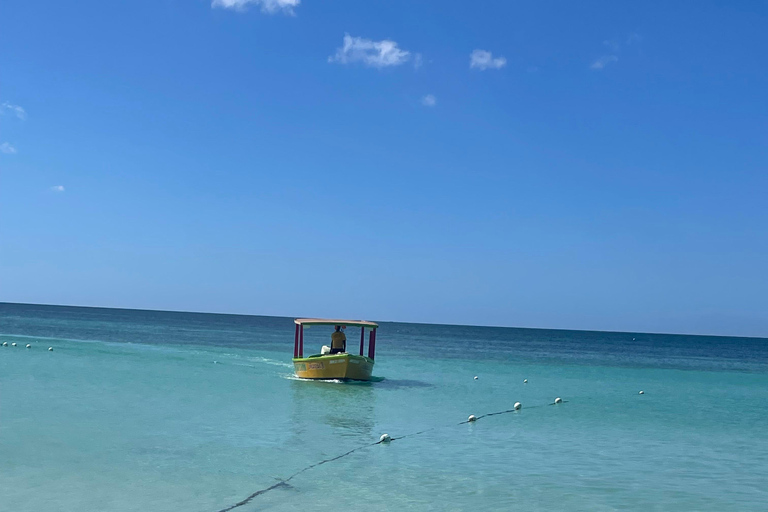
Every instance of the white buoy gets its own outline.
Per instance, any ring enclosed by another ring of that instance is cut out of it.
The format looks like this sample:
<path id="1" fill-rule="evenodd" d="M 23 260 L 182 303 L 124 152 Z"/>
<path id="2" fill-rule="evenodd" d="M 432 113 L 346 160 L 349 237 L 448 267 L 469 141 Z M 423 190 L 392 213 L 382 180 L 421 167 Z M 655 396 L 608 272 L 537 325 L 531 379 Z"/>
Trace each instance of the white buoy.
<path id="1" fill-rule="evenodd" d="M 639 391 L 639 394 L 642 395 L 644 394 L 644 391 L 640 390 L 642 391 Z"/>
<path id="2" fill-rule="evenodd" d="M 523 380 L 524 384 L 527 384 L 528 382 L 528 380 L 526 379 Z"/>
<path id="3" fill-rule="evenodd" d="M 515 402 L 514 406 L 514 410 L 519 410 L 521 407 L 521 403 L 519 402 Z"/>
<path id="4" fill-rule="evenodd" d="M 11 345 L 11 346 L 16 347 L 17 345 L 16 341 L 15 343 L 14 341 Z"/>
<path id="5" fill-rule="evenodd" d="M 476 419 L 475 415 L 470 415 L 467 420 L 468 422 L 472 422 L 476 421 L 477 417 Z"/>
<path id="6" fill-rule="evenodd" d="M 380 438 L 380 442 L 384 443 L 392 441 L 390 435 L 385 433 L 386 434 L 382 434 Z"/>
<path id="7" fill-rule="evenodd" d="M 50 347 L 49 346 L 48 351 L 53 351 L 53 349 L 54 348 Z"/>
<path id="8" fill-rule="evenodd" d="M 562 399 L 560 397 L 556 397 L 554 402 L 555 404 L 559 404 L 562 403 Z"/>
<path id="9" fill-rule="evenodd" d="M 478 380 L 478 376 L 474 376 L 474 380 Z"/>
<path id="10" fill-rule="evenodd" d="M 3 342 L 2 346 L 7 346 L 7 342 Z"/>
<path id="11" fill-rule="evenodd" d="M 27 349 L 31 348 L 31 344 L 27 344 L 26 347 Z"/>

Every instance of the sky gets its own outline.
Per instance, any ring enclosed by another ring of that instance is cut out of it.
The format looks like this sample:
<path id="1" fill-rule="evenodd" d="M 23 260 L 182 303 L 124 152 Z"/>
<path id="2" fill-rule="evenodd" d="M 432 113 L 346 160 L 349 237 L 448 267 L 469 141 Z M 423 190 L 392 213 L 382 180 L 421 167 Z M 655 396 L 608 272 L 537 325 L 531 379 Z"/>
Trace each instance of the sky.
<path id="1" fill-rule="evenodd" d="M 6 1 L 0 8 L 0 301 L 290 316 L 343 317 L 416 322 L 576 329 L 768 336 L 768 4 L 760 1 L 603 2 L 275 0 Z"/>

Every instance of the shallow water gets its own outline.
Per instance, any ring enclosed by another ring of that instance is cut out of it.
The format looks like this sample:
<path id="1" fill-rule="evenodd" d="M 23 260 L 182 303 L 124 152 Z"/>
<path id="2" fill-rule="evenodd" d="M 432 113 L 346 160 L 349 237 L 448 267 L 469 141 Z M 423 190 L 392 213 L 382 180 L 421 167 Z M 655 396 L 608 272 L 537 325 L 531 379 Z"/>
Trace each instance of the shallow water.
<path id="1" fill-rule="evenodd" d="M 257 490 L 266 488 L 308 466 L 378 440 L 385 431 L 394 437 L 431 428 L 423 434 L 361 449 L 343 458 L 310 469 L 235 510 L 294 510 L 299 506 L 319 510 L 343 507 L 372 510 L 759 510 L 768 509 L 768 442 L 764 433 L 768 418 L 768 340 L 755 339 L 442 326 L 384 323 L 379 331 L 375 374 L 384 379 L 374 383 L 305 382 L 292 377 L 293 319 L 0 304 L 0 340 L 19 345 L 0 349 L 0 510 L 216 511 L 235 504 Z M 319 349 L 331 332 L 316 327 L 307 331 L 305 346 Z M 459 424 L 469 416 L 510 409 L 516 400 L 523 403 L 521 411 L 482 418 L 474 424 Z M 567 402 L 549 406 L 558 395 Z"/>

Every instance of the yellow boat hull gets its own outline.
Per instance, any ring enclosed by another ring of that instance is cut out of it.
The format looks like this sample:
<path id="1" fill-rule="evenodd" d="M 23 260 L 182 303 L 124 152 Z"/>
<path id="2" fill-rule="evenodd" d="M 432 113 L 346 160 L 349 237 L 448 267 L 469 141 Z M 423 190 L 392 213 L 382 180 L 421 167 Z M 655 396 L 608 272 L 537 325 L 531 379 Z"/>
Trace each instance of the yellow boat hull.
<path id="1" fill-rule="evenodd" d="M 313 379 L 336 379 L 369 381 L 371 378 L 374 361 L 368 357 L 345 353 L 314 356 L 304 358 L 293 358 L 296 376 L 300 378 Z"/>

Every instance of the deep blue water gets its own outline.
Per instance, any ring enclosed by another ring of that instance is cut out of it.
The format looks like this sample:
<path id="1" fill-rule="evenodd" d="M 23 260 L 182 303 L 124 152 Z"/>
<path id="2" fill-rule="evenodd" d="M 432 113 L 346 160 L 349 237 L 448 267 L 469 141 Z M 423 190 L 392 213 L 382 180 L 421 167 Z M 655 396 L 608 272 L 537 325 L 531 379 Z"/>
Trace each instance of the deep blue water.
<path id="1" fill-rule="evenodd" d="M 423 434 L 368 448 L 309 470 L 237 510 L 293 510 L 300 506 L 320 510 L 344 507 L 377 510 L 768 510 L 768 442 L 763 432 L 768 421 L 768 340 L 763 339 L 381 323 L 374 374 L 384 380 L 360 384 L 297 381 L 292 375 L 293 321 L 289 318 L 0 304 L 0 358 L 0 510 L 219 510 L 314 463 L 377 440 L 383 432 L 396 436 L 434 428 Z M 305 335 L 307 353 L 327 343 L 331 331 L 312 327 Z M 523 402 L 522 410 L 458 426 L 469 415 L 508 410 L 515 401 Z M 548 406 L 559 395 L 566 403 Z"/>

